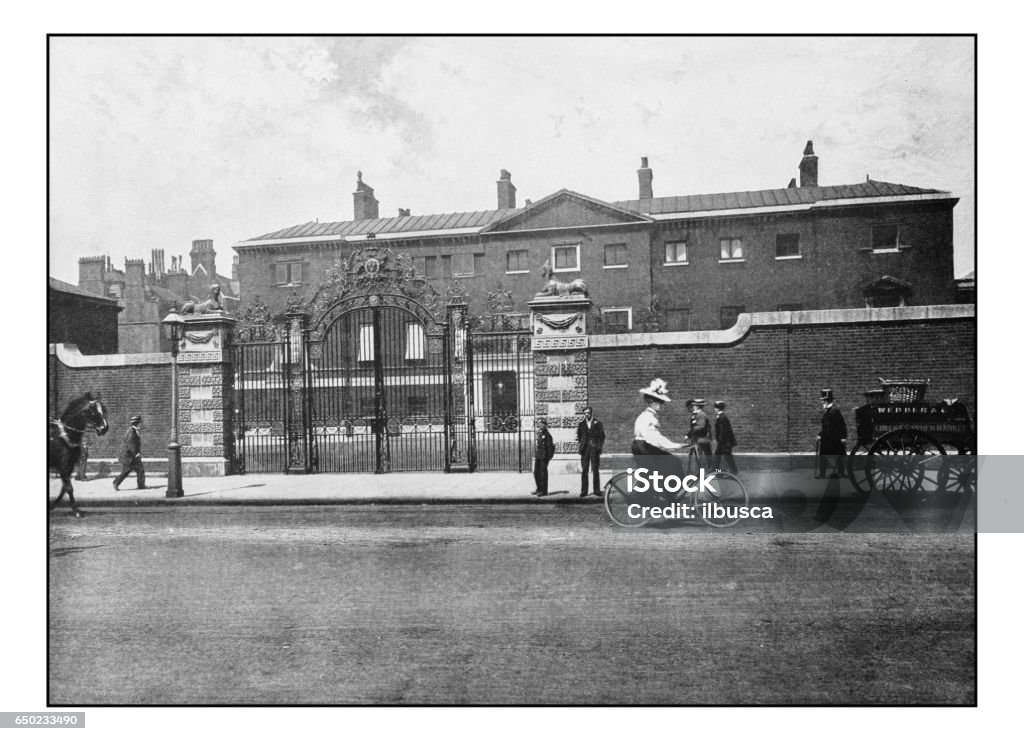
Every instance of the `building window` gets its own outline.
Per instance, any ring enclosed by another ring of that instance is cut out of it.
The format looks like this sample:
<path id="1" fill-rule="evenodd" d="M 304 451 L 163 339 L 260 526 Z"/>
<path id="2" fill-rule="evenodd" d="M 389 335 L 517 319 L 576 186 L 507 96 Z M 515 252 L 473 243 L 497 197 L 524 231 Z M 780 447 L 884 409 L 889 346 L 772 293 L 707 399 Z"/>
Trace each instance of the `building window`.
<path id="1" fill-rule="evenodd" d="M 871 236 L 872 241 L 871 246 L 872 251 L 878 253 L 897 252 L 910 246 L 908 229 L 897 224 L 880 224 L 871 226 L 872 231 Z"/>
<path id="2" fill-rule="evenodd" d="M 425 335 L 423 327 L 419 322 L 408 322 L 406 325 L 406 350 L 405 359 L 408 361 L 422 361 L 425 357 Z"/>
<path id="3" fill-rule="evenodd" d="M 529 268 L 528 262 L 529 256 L 528 250 L 508 250 L 506 253 L 506 273 L 529 273 Z"/>
<path id="4" fill-rule="evenodd" d="M 622 268 L 627 267 L 627 244 L 612 244 L 604 246 L 604 268 Z"/>
<path id="5" fill-rule="evenodd" d="M 721 329 L 727 329 L 735 325 L 739 315 L 745 311 L 744 306 L 723 306 L 720 311 L 721 323 Z"/>
<path id="6" fill-rule="evenodd" d="M 458 277 L 464 277 L 473 276 L 477 274 L 478 257 L 482 262 L 482 255 L 477 255 L 469 253 L 452 255 L 452 275 Z"/>
<path id="7" fill-rule="evenodd" d="M 632 308 L 612 308 L 602 310 L 602 316 L 606 329 L 610 333 L 624 333 L 630 331 L 632 327 Z"/>
<path id="8" fill-rule="evenodd" d="M 784 304 L 779 304 L 777 307 L 777 311 L 781 312 L 785 312 L 802 311 L 804 306 L 800 303 L 786 303 Z"/>
<path id="9" fill-rule="evenodd" d="M 295 285 L 303 283 L 303 264 L 300 262 L 279 262 L 274 264 L 275 270 L 275 283 L 278 285 Z"/>
<path id="10" fill-rule="evenodd" d="M 443 255 L 441 258 L 441 277 L 446 278 L 451 278 L 453 274 L 453 262 L 452 255 Z"/>
<path id="11" fill-rule="evenodd" d="M 776 235 L 776 259 L 791 259 L 801 257 L 798 232 L 789 234 L 780 234 Z"/>
<path id="12" fill-rule="evenodd" d="M 665 242 L 665 265 L 678 264 L 687 264 L 687 243 L 684 241 Z"/>
<path id="13" fill-rule="evenodd" d="M 120 284 L 111 284 L 108 289 L 108 295 L 114 298 L 118 299 L 122 298 L 122 288 Z"/>
<path id="14" fill-rule="evenodd" d="M 690 327 L 690 309 L 667 309 L 665 313 L 666 315 L 666 327 L 667 331 L 689 331 Z"/>
<path id="15" fill-rule="evenodd" d="M 430 279 L 438 278 L 438 260 L 437 256 L 414 257 L 414 266 L 417 272 L 425 278 Z"/>
<path id="16" fill-rule="evenodd" d="M 742 239 L 738 238 L 725 238 L 720 240 L 720 261 L 740 260 L 744 259 L 742 243 Z"/>
<path id="17" fill-rule="evenodd" d="M 571 272 L 580 270 L 580 244 L 574 244 L 571 245 L 552 246 L 551 264 L 554 272 Z"/>
<path id="18" fill-rule="evenodd" d="M 359 350 L 357 358 L 358 362 L 369 362 L 373 361 L 375 357 L 374 348 L 374 332 L 372 324 L 361 324 L 359 334 Z"/>

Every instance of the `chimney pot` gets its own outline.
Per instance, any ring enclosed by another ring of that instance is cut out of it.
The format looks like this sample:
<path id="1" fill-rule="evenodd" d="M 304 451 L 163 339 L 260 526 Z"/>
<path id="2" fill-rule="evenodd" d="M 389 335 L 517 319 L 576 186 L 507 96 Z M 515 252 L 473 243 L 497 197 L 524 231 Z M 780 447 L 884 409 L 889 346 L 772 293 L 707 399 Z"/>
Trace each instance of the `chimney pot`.
<path id="1" fill-rule="evenodd" d="M 398 217 L 407 217 L 411 216 L 411 210 L 406 208 L 398 208 Z"/>
<path id="2" fill-rule="evenodd" d="M 511 175 L 509 171 L 501 168 L 497 186 L 497 209 L 512 209 L 516 208 L 516 188 L 511 181 Z"/>
<path id="3" fill-rule="evenodd" d="M 818 157 L 814 155 L 813 148 L 813 142 L 808 140 L 804 150 L 803 157 L 800 163 L 799 169 L 800 173 L 800 187 L 818 187 Z"/>
<path id="4" fill-rule="evenodd" d="M 355 192 L 353 193 L 354 215 L 354 220 L 375 219 L 379 219 L 379 201 L 375 198 L 373 188 L 371 187 L 362 180 L 362 172 L 357 170 L 357 183 Z"/>
<path id="5" fill-rule="evenodd" d="M 653 198 L 653 189 L 652 185 L 653 177 L 653 172 L 648 165 L 648 158 L 645 156 L 641 156 L 641 168 L 637 170 L 639 186 L 639 198 L 642 200 L 648 200 Z"/>

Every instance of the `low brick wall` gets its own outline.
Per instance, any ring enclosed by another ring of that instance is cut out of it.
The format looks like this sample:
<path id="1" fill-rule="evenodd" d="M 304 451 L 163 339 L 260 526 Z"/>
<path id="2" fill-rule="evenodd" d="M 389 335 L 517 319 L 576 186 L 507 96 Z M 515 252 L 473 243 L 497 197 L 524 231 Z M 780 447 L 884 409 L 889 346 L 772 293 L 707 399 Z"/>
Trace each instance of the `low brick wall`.
<path id="1" fill-rule="evenodd" d="M 165 457 L 171 424 L 171 361 L 169 353 L 82 356 L 74 346 L 54 345 L 48 356 L 48 411 L 51 417 L 59 416 L 74 397 L 89 391 L 100 394 L 108 417 L 109 431 L 103 438 L 90 434 L 90 458 L 117 458 L 130 417 L 137 414 L 143 418 L 142 434 L 144 458 Z"/>
<path id="2" fill-rule="evenodd" d="M 712 402 L 717 399 L 725 400 L 739 444 L 737 452 L 812 452 L 820 421 L 820 389 L 832 387 L 853 435 L 852 409 L 863 402 L 863 392 L 878 387 L 878 378 L 920 377 L 932 379 L 927 398 L 930 402 L 956 396 L 973 411 L 976 405 L 976 324 L 973 305 L 874 310 L 849 310 L 743 315 L 735 328 L 723 331 L 604 336 L 592 337 L 588 383 L 590 401 L 606 428 L 608 453 L 628 453 L 633 423 L 643 404 L 637 390 L 655 377 L 666 379 L 674 402 L 663 413 L 662 428 L 670 438 L 680 440 L 690 424 L 684 404 L 687 398 L 706 398 L 708 415 L 713 416 Z"/>

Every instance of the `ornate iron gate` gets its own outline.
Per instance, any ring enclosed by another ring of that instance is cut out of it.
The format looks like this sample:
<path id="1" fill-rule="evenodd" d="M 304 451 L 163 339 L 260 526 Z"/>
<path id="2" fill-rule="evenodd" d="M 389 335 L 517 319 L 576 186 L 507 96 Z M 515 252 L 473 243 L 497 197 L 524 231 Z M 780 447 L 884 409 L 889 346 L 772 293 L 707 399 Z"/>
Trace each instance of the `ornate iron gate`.
<path id="1" fill-rule="evenodd" d="M 239 473 L 256 472 L 280 472 L 286 470 L 288 458 L 287 421 L 290 416 L 288 386 L 288 372 L 291 362 L 290 345 L 268 321 L 244 327 L 236 335 L 232 350 L 234 372 L 233 401 L 234 470 Z"/>
<path id="2" fill-rule="evenodd" d="M 471 362 L 473 367 L 475 419 L 477 431 L 475 448 L 477 469 L 487 471 L 509 470 L 516 471 L 530 470 L 534 440 L 533 394 L 534 374 L 528 315 L 502 313 L 488 315 L 477 320 L 471 336 Z"/>
<path id="3" fill-rule="evenodd" d="M 533 371 L 527 316 L 512 313 L 500 302 L 488 301 L 492 314 L 472 320 L 456 283 L 445 302 L 412 268 L 410 259 L 379 244 L 371 244 L 338 261 L 308 303 L 294 296 L 281 323 L 275 324 L 258 301 L 244 316 L 235 337 L 235 407 L 236 467 L 237 471 L 344 472 L 527 470 L 532 452 Z M 500 291 L 502 301 L 512 296 Z"/>
<path id="4" fill-rule="evenodd" d="M 450 426 L 447 392 L 450 382 L 450 370 L 446 358 L 446 334 L 443 327 L 428 327 L 411 312 L 382 298 L 376 304 L 351 309 L 339 314 L 324 331 L 322 340 L 310 344 L 307 359 L 308 390 L 311 400 L 311 435 L 314 470 L 336 472 L 440 471 L 447 469 Z"/>

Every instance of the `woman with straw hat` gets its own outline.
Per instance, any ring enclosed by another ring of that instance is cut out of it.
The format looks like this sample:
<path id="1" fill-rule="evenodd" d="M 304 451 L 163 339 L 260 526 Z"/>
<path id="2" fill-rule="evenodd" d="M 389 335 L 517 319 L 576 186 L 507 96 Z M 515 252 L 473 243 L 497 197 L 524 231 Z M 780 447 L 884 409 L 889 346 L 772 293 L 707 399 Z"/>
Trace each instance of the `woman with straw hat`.
<path id="1" fill-rule="evenodd" d="M 634 427 L 634 439 L 632 445 L 632 451 L 638 466 L 657 470 L 665 474 L 674 473 L 678 475 L 683 470 L 680 461 L 670 452 L 682 449 L 683 445 L 672 441 L 661 433 L 659 415 L 665 404 L 670 402 L 666 384 L 661 378 L 656 378 L 645 388 L 639 390 L 647 405 L 637 418 Z"/>

